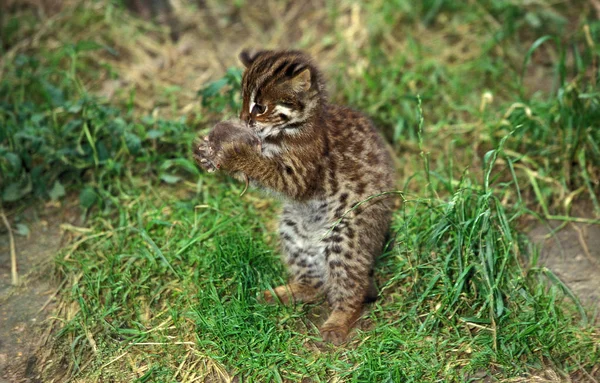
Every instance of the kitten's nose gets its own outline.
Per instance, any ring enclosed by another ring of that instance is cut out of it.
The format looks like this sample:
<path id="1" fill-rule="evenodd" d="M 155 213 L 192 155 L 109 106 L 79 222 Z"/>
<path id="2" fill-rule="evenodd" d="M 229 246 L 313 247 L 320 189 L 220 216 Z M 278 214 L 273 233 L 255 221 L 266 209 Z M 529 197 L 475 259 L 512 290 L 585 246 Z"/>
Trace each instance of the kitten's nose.
<path id="1" fill-rule="evenodd" d="M 248 126 L 253 127 L 255 126 L 256 122 L 254 116 L 252 114 L 245 111 L 242 111 L 240 115 L 240 119 L 248 125 Z"/>

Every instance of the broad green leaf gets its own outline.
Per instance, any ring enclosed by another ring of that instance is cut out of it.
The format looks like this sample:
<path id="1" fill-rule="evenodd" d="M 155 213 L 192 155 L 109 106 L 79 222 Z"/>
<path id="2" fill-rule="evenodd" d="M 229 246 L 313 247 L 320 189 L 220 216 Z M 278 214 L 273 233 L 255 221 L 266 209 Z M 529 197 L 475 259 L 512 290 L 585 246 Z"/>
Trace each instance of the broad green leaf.
<path id="1" fill-rule="evenodd" d="M 210 83 L 201 90 L 198 93 L 204 98 L 209 98 L 218 94 L 221 89 L 228 84 L 228 80 L 225 78 L 221 78 L 223 79 L 220 79 Z"/>
<path id="2" fill-rule="evenodd" d="M 54 183 L 52 188 L 48 193 L 51 199 L 55 201 L 64 196 L 65 196 L 65 189 L 63 185 L 57 180 Z"/>
<path id="3" fill-rule="evenodd" d="M 194 175 L 199 175 L 200 173 L 195 163 L 185 158 L 178 158 L 174 159 L 166 160 L 161 166 L 161 170 L 166 170 L 174 167 L 177 168 L 183 169 L 190 173 Z"/>
<path id="4" fill-rule="evenodd" d="M 133 154 L 137 154 L 141 148 L 141 139 L 136 135 L 130 132 L 126 132 L 125 135 L 125 139 L 127 147 L 130 151 Z"/>
<path id="5" fill-rule="evenodd" d="M 21 195 L 20 190 L 20 184 L 18 183 L 12 183 L 5 187 L 2 194 L 2 200 L 9 202 L 13 202 L 19 199 L 20 199 Z"/>
<path id="6" fill-rule="evenodd" d="M 97 199 L 97 196 L 94 190 L 90 187 L 86 187 L 81 191 L 79 196 L 80 204 L 83 208 L 88 209 L 93 206 Z"/>
<path id="7" fill-rule="evenodd" d="M 12 169 L 13 174 L 17 175 L 20 172 L 21 168 L 21 158 L 17 155 L 14 153 L 8 152 L 4 154 L 4 156 L 9 163 Z"/>
<path id="8" fill-rule="evenodd" d="M 154 129 L 150 129 L 152 130 L 148 130 L 146 136 L 149 139 L 155 139 L 163 136 L 164 134 L 164 132 L 160 130 Z"/>
<path id="9" fill-rule="evenodd" d="M 27 225 L 20 223 L 19 223 L 15 225 L 15 232 L 19 235 L 26 237 L 28 237 L 30 233 L 29 227 Z"/>
<path id="10" fill-rule="evenodd" d="M 52 105 L 57 106 L 61 105 L 65 102 L 64 98 L 64 94 L 61 89 L 46 81 L 42 79 L 41 83 L 46 93 L 48 100 Z"/>
<path id="11" fill-rule="evenodd" d="M 180 181 L 181 179 L 181 177 L 175 175 L 165 174 L 161 174 L 160 179 L 165 182 L 169 184 L 174 184 Z"/>

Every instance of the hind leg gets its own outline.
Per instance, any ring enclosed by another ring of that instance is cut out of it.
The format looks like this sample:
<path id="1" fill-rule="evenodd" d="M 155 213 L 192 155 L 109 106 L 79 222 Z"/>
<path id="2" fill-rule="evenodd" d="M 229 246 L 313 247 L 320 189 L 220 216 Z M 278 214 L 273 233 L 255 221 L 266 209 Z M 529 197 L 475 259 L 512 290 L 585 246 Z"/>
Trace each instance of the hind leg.
<path id="1" fill-rule="evenodd" d="M 308 303 L 316 301 L 323 295 L 324 273 L 319 268 L 318 264 L 312 260 L 310 256 L 304 252 L 293 255 L 293 259 L 288 261 L 288 270 L 291 275 L 291 279 L 288 284 L 276 287 L 272 290 L 267 290 L 263 293 L 265 301 L 269 303 L 275 302 L 274 293 L 281 302 L 285 304 L 299 302 L 299 301 Z"/>
<path id="2" fill-rule="evenodd" d="M 332 311 L 329 317 L 320 329 L 323 339 L 338 345 L 344 341 L 348 333 L 360 316 L 365 302 L 376 300 L 378 294 L 374 283 L 373 266 L 375 258 L 381 253 L 384 240 L 384 234 L 387 230 L 384 211 L 380 208 L 372 207 L 368 211 L 361 214 L 356 220 L 344 220 L 334 227 L 330 236 L 326 239 L 327 245 L 325 254 L 327 274 L 326 295 Z"/>
<path id="3" fill-rule="evenodd" d="M 361 314 L 365 300 L 371 298 L 369 289 L 368 268 L 362 268 L 347 262 L 341 262 L 335 257 L 331 257 L 328 283 L 326 289 L 327 298 L 331 308 L 331 314 L 322 326 L 320 330 L 323 339 L 338 345 L 344 342 L 348 333 Z"/>
<path id="4" fill-rule="evenodd" d="M 373 281 L 372 273 L 366 272 L 368 276 L 364 276 L 366 270 L 347 264 L 344 266 L 332 267 L 330 264 L 330 279 L 327 289 L 327 296 L 332 311 L 327 320 L 320 329 L 321 334 L 324 340 L 339 345 L 345 341 L 348 333 L 360 316 L 365 303 L 371 303 L 378 299 L 378 291 Z M 346 270 L 338 270 L 341 268 Z"/>
<path id="5" fill-rule="evenodd" d="M 290 280 L 288 284 L 276 287 L 273 291 L 268 290 L 263 293 L 266 302 L 275 302 L 273 293 L 285 304 L 292 302 L 312 302 L 318 300 L 323 293 L 323 286 L 325 281 L 324 258 L 325 245 L 313 243 L 302 229 L 303 223 L 300 218 L 291 214 L 285 215 L 281 223 L 280 230 L 281 242 L 284 253 L 284 259 L 290 275 Z"/>
<path id="6" fill-rule="evenodd" d="M 269 290 L 264 291 L 263 295 L 266 302 L 270 303 L 274 303 L 275 301 L 274 293 L 280 301 L 284 304 L 299 302 L 303 302 L 310 303 L 316 301 L 322 293 L 320 290 L 315 288 L 310 285 L 294 282 L 276 287 L 273 291 Z"/>

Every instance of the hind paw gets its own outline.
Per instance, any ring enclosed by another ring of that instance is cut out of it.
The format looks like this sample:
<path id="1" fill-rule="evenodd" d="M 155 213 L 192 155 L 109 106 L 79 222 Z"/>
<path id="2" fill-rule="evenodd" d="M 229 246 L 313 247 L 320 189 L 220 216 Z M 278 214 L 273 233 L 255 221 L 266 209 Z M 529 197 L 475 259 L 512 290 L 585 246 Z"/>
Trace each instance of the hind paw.
<path id="1" fill-rule="evenodd" d="M 321 335 L 324 341 L 330 342 L 337 346 L 341 345 L 346 339 L 349 330 L 347 326 L 342 326 L 333 324 L 329 324 L 325 323 L 320 330 Z"/>

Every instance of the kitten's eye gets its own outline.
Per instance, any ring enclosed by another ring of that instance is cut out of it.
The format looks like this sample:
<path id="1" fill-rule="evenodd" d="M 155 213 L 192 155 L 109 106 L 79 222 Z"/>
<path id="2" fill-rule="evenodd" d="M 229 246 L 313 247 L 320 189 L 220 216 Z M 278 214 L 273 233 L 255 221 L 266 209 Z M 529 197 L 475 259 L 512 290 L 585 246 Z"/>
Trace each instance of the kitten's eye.
<path id="1" fill-rule="evenodd" d="M 264 105 L 255 104 L 252 109 L 251 113 L 255 115 L 260 115 L 265 113 L 267 109 L 268 108 Z"/>

